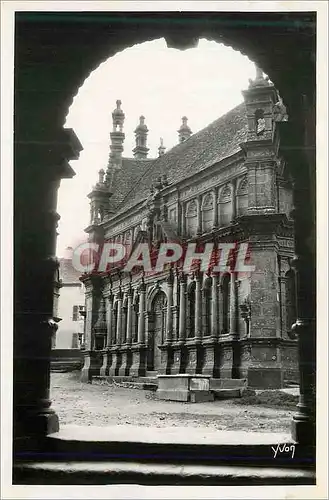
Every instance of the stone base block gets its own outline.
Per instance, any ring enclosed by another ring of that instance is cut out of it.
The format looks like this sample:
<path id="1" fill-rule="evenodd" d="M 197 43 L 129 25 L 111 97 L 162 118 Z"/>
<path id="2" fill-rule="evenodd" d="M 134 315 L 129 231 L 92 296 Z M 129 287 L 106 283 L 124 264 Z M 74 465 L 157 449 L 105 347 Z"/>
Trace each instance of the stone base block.
<path id="1" fill-rule="evenodd" d="M 87 383 L 91 381 L 93 376 L 98 375 L 100 371 L 101 363 L 100 353 L 95 351 L 86 351 L 83 353 L 84 359 L 84 363 L 83 367 L 81 371 L 81 382 Z"/>
<path id="2" fill-rule="evenodd" d="M 176 375 L 158 375 L 158 388 L 157 395 L 159 399 L 165 399 L 175 401 L 191 402 L 208 401 L 213 401 L 213 395 L 210 390 L 210 377 L 201 375 L 180 374 Z"/>
<path id="3" fill-rule="evenodd" d="M 129 354 L 128 350 L 124 350 L 126 351 L 122 351 L 121 356 L 121 364 L 118 370 L 117 376 L 126 376 L 129 372 L 130 367 L 129 364 Z"/>
<path id="4" fill-rule="evenodd" d="M 131 361 L 131 365 L 129 371 L 129 375 L 133 377 L 144 376 L 146 375 L 146 349 L 144 348 L 134 348 L 132 351 Z"/>
<path id="5" fill-rule="evenodd" d="M 205 402 L 214 401 L 214 396 L 212 392 L 206 391 L 191 391 L 189 394 L 190 398 L 190 402 L 194 403 L 201 402 Z"/>
<path id="6" fill-rule="evenodd" d="M 295 415 L 292 420 L 291 427 L 291 435 L 293 440 L 297 443 L 303 445 L 315 445 L 316 441 L 316 428 L 314 420 L 305 418 L 305 419 L 299 417 L 299 415 Z"/>
<path id="7" fill-rule="evenodd" d="M 279 389 L 284 387 L 284 383 L 283 370 L 280 368 L 257 368 L 250 367 L 248 370 L 248 376 L 247 374 L 248 382 L 248 387 L 260 389 Z"/>
<path id="8" fill-rule="evenodd" d="M 156 393 L 157 398 L 164 400 L 176 401 L 187 402 L 189 401 L 189 391 L 187 390 L 166 390 L 164 389 L 160 390 L 158 389 Z"/>
<path id="9" fill-rule="evenodd" d="M 222 400 L 241 397 L 241 389 L 237 388 L 235 389 L 218 389 L 212 390 L 212 394 L 214 395 L 214 399 L 218 400 Z"/>

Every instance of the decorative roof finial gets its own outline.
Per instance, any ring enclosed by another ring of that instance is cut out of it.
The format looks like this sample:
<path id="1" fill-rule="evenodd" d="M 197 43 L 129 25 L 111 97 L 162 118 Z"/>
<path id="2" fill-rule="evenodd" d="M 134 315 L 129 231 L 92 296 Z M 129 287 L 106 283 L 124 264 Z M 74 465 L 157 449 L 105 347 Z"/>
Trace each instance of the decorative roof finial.
<path id="1" fill-rule="evenodd" d="M 268 78 L 264 78 L 264 76 L 263 72 L 259 67 L 257 64 L 255 64 L 256 74 L 255 80 L 249 79 L 249 88 L 255 87 L 266 86 L 270 86 L 270 84 L 268 80 Z"/>
<path id="2" fill-rule="evenodd" d="M 134 155 L 135 158 L 140 159 L 146 159 L 149 150 L 147 147 L 147 139 L 148 129 L 146 124 L 145 123 L 145 118 L 142 114 L 139 119 L 139 124 L 136 128 L 135 130 L 135 134 L 136 146 L 133 151 Z"/>
<path id="3" fill-rule="evenodd" d="M 160 145 L 158 149 L 158 153 L 159 157 L 165 154 L 166 148 L 164 147 L 163 138 L 160 138 Z"/>
<path id="4" fill-rule="evenodd" d="M 192 132 L 190 128 L 187 124 L 188 118 L 185 116 L 183 116 L 182 119 L 182 124 L 179 130 L 178 129 L 179 138 L 179 142 L 181 143 L 188 139 L 192 134 Z"/>
<path id="5" fill-rule="evenodd" d="M 255 81 L 264 80 L 264 77 L 263 72 L 256 64 L 256 77 Z"/>
<path id="6" fill-rule="evenodd" d="M 105 171 L 102 169 L 100 169 L 98 173 L 99 175 L 99 183 L 102 184 L 104 183 Z"/>

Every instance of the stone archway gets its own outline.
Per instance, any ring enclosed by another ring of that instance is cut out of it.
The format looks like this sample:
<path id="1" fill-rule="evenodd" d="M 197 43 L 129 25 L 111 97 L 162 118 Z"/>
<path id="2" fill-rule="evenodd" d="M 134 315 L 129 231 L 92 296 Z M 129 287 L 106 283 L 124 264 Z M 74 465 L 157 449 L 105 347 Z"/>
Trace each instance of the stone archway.
<path id="1" fill-rule="evenodd" d="M 76 92 L 90 72 L 102 62 L 119 51 L 135 44 L 165 36 L 168 46 L 180 49 L 191 48 L 201 36 L 230 46 L 246 55 L 266 72 L 279 90 L 287 107 L 290 121 L 280 125 L 285 128 L 282 146 L 288 159 L 295 185 L 295 236 L 298 276 L 298 318 L 296 329 L 300 340 L 301 370 L 303 370 L 299 414 L 295 419 L 294 435 L 298 441 L 314 440 L 315 328 L 315 138 L 315 12 L 266 13 L 227 12 L 205 13 L 179 12 L 154 13 L 21 12 L 16 15 L 15 79 L 15 298 L 14 355 L 14 416 L 16 436 L 43 435 L 58 430 L 58 419 L 50 408 L 49 391 L 49 375 L 53 306 L 53 279 L 56 262 L 54 258 L 58 215 L 56 211 L 56 194 L 61 178 L 71 178 L 74 173 L 68 162 L 78 157 L 82 147 L 73 131 L 63 127 L 68 109 Z"/>

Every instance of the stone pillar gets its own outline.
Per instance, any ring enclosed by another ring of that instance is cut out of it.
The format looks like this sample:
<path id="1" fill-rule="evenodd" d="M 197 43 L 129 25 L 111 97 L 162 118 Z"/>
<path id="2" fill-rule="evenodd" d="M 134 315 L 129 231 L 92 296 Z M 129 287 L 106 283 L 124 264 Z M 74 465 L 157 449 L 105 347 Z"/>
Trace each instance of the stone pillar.
<path id="1" fill-rule="evenodd" d="M 173 363 L 173 356 L 174 352 L 173 347 L 173 295 L 174 279 L 174 275 L 171 269 L 167 281 L 167 300 L 166 323 L 166 337 L 163 348 L 165 356 L 163 364 L 161 361 L 162 366 L 160 371 L 166 374 L 170 374 Z"/>
<path id="2" fill-rule="evenodd" d="M 137 345 L 132 345 L 132 365 L 130 369 L 130 375 L 137 376 L 145 376 L 146 372 L 146 359 L 147 347 L 145 341 L 145 316 L 146 294 L 146 286 L 143 281 L 139 288 L 139 302 L 138 325 L 138 341 Z"/>
<path id="3" fill-rule="evenodd" d="M 315 195 L 315 151 L 316 135 L 314 94 L 313 97 L 305 92 L 300 100 L 296 99 L 294 105 L 295 121 L 284 122 L 280 124 L 284 153 L 287 159 L 293 179 L 294 208 L 292 214 L 294 221 L 295 247 L 295 257 L 293 264 L 296 270 L 297 280 L 297 320 L 292 328 L 292 332 L 298 340 L 300 387 L 300 395 L 297 407 L 298 412 L 294 415 L 292 423 L 292 437 L 300 444 L 315 444 L 316 410 L 316 270 Z"/>
<path id="4" fill-rule="evenodd" d="M 103 352 L 103 363 L 100 372 L 100 376 L 105 376 L 109 375 L 109 371 L 112 363 L 112 355 L 110 350 L 112 345 L 112 332 L 113 310 L 113 294 L 111 293 L 107 298 L 106 321 L 107 327 L 107 331 L 106 348 Z"/>
<path id="5" fill-rule="evenodd" d="M 117 317 L 116 332 L 117 338 L 116 338 L 115 361 L 115 375 L 118 375 L 122 362 L 122 355 L 121 351 L 122 339 L 122 319 L 123 311 L 122 307 L 123 295 L 121 288 L 120 289 L 117 298 L 118 298 L 117 307 Z"/>
<path id="6" fill-rule="evenodd" d="M 278 277 L 279 273 L 276 247 L 273 241 L 273 236 L 279 223 L 281 215 L 277 214 L 268 214 L 264 220 L 263 230 L 249 236 L 251 247 L 252 262 L 256 269 L 250 275 L 250 302 L 251 306 L 249 328 L 250 336 L 240 340 L 241 352 L 241 363 L 240 370 L 248 379 L 248 386 L 259 389 L 274 389 L 283 387 L 283 372 L 280 357 L 280 345 L 278 341 L 280 333 L 280 311 Z M 257 225 L 263 216 L 259 214 L 248 217 L 251 228 L 253 224 Z"/>
<path id="7" fill-rule="evenodd" d="M 179 307 L 177 312 L 178 314 L 178 337 L 173 347 L 173 363 L 171 369 L 171 374 L 185 373 L 185 370 L 187 358 L 187 354 L 185 346 L 186 328 L 186 294 L 187 280 L 185 275 L 181 275 L 178 279 L 179 279 Z"/>
<path id="8" fill-rule="evenodd" d="M 58 431 L 58 418 L 51 406 L 49 394 L 50 376 L 51 340 L 57 326 L 53 318 L 53 301 L 55 278 L 58 262 L 55 257 L 57 233 L 56 229 L 59 215 L 56 211 L 57 195 L 60 179 L 73 177 L 74 173 L 68 162 L 72 159 L 77 159 L 82 147 L 72 130 L 57 129 L 53 121 L 47 122 L 47 138 L 38 118 L 32 124 L 28 117 L 28 109 L 37 115 L 45 102 L 38 97 L 33 100 L 33 92 L 20 92 L 22 81 L 17 86 L 17 104 L 20 108 L 20 114 L 16 113 L 15 148 L 15 211 L 14 224 L 15 244 L 14 267 L 14 288 L 15 292 L 13 340 L 13 424 L 14 450 L 21 439 L 36 435 L 43 436 Z"/>
<path id="9" fill-rule="evenodd" d="M 198 273 L 196 277 L 196 284 L 195 317 L 195 336 L 196 340 L 201 341 L 202 335 L 202 274 Z"/>
<path id="10" fill-rule="evenodd" d="M 173 292 L 174 280 L 172 274 L 167 281 L 168 290 L 167 301 L 167 322 L 166 327 L 167 325 L 166 334 L 166 343 L 171 343 L 173 339 Z"/>
<path id="11" fill-rule="evenodd" d="M 220 373 L 219 347 L 218 341 L 219 333 L 219 276 L 217 273 L 213 273 L 212 278 L 212 283 L 211 322 L 211 334 L 209 338 L 203 340 L 204 356 L 202 373 L 209 375 L 212 377 L 219 377 Z"/>
<path id="12" fill-rule="evenodd" d="M 126 314 L 126 327 L 125 338 L 126 340 L 124 344 L 121 349 L 122 361 L 118 374 L 121 376 L 128 376 L 132 361 L 131 356 L 132 331 L 132 289 L 130 286 L 126 294 L 127 299 Z"/>
<path id="13" fill-rule="evenodd" d="M 186 373 L 201 373 L 202 369 L 202 365 L 203 359 L 201 346 L 202 334 L 202 272 L 197 272 L 195 277 L 196 281 L 195 296 L 195 316 L 194 320 L 195 324 L 195 338 L 187 340 L 186 345 L 188 353 L 188 359 L 186 369 Z"/>
<path id="14" fill-rule="evenodd" d="M 184 342 L 186 337 L 186 303 L 187 293 L 186 288 L 187 290 L 187 280 L 185 275 L 183 275 L 180 280 L 180 297 L 179 320 L 179 340 L 180 342 Z"/>

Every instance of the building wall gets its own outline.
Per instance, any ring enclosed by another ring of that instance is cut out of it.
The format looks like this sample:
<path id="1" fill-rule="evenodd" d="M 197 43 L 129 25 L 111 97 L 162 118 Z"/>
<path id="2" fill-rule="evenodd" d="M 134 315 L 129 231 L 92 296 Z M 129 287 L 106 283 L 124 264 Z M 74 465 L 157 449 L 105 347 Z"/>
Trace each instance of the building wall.
<path id="1" fill-rule="evenodd" d="M 107 348 L 105 373 L 141 375 L 154 368 L 154 320 L 153 300 L 160 291 L 166 295 L 165 338 L 159 347 L 161 351 L 159 371 L 165 373 L 205 373 L 218 377 L 247 378 L 249 386 L 272 388 L 282 386 L 286 380 L 293 380 L 297 371 L 297 343 L 290 338 L 290 323 L 295 321 L 296 315 L 293 305 L 290 262 L 293 256 L 293 228 L 290 216 L 292 205 L 291 189 L 279 151 L 279 139 L 275 124 L 273 108 L 277 97 L 275 89 L 263 81 L 259 89 L 252 88 L 244 93 L 249 130 L 247 139 L 239 151 L 218 163 L 210 164 L 196 175 L 172 185 L 166 183 L 155 193 L 151 191 L 148 205 L 143 200 L 133 208 L 112 217 L 103 223 L 104 238 L 118 241 L 135 240 L 141 234 L 150 245 L 169 238 L 165 228 L 169 227 L 186 241 L 211 242 L 249 243 L 251 251 L 251 265 L 255 266 L 255 272 L 239 275 L 232 270 L 218 276 L 191 270 L 183 277 L 181 268 L 151 276 L 135 272 L 128 276 L 113 271 L 110 279 L 102 278 L 96 282 L 86 277 L 90 307 L 87 329 L 91 347 L 95 336 L 104 335 L 99 350 Z M 134 337 L 128 327 L 132 322 L 127 317 L 133 314 L 129 295 L 140 304 L 134 320 L 138 325 L 138 335 Z M 92 298 L 100 294 L 105 299 L 105 311 L 101 319 Z M 90 366 L 90 359 L 85 363 L 86 371 Z M 105 320 L 110 313 L 112 321 Z"/>
<path id="2" fill-rule="evenodd" d="M 73 316 L 73 306 L 84 306 L 85 301 L 84 294 L 84 288 L 82 284 L 69 285 L 63 284 L 60 290 L 60 294 L 58 302 L 58 315 L 61 320 L 58 324 L 58 329 L 56 333 L 56 340 L 55 349 L 66 349 L 79 348 L 78 334 L 83 334 L 84 328 L 84 320 L 82 316 L 78 321 L 74 321 Z"/>

